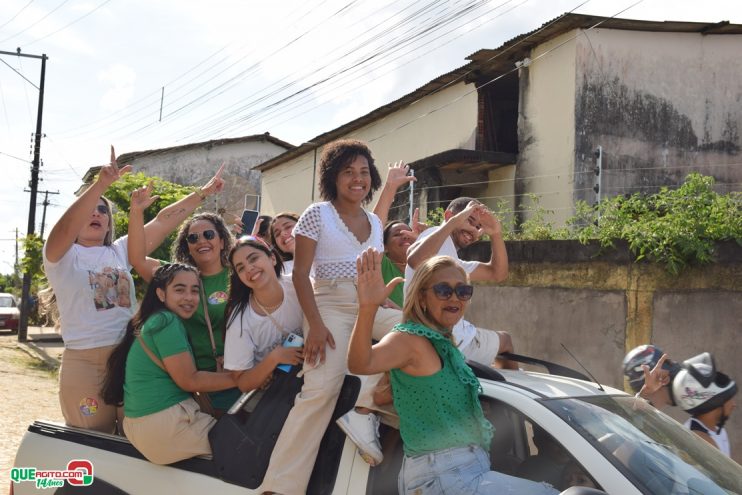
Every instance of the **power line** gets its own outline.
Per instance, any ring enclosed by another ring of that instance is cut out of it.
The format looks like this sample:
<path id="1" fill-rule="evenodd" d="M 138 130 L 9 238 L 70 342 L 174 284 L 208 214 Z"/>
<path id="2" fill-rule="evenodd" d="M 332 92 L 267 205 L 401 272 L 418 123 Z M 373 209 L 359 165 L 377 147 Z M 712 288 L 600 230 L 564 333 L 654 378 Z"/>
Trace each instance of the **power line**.
<path id="1" fill-rule="evenodd" d="M 82 20 L 98 10 L 110 2 L 112 0 L 106 0 L 93 9 L 72 21 L 61 28 L 55 31 L 33 41 L 24 44 L 25 47 L 29 46 L 43 40 L 48 38 L 64 30 Z"/>
<path id="2" fill-rule="evenodd" d="M 11 22 L 19 15 L 29 6 L 33 3 L 34 0 L 31 0 L 7 21 L 1 25 L 0 24 L 0 29 L 4 27 Z"/>
<path id="3" fill-rule="evenodd" d="M 63 0 L 59 5 L 49 12 L 44 16 L 33 23 L 21 31 L 2 40 L 0 40 L 0 43 L 3 43 L 20 35 L 24 33 L 44 20 L 55 12 L 59 9 L 64 5 L 70 1 L 68 0 Z"/>

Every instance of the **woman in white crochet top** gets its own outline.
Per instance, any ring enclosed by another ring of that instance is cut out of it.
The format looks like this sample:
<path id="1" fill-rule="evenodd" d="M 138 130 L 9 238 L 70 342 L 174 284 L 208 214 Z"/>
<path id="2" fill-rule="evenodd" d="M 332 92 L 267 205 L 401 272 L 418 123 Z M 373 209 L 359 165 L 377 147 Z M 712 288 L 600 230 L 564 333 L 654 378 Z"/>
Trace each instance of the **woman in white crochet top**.
<path id="1" fill-rule="evenodd" d="M 347 370 L 347 349 L 358 309 L 355 281 L 357 275 L 356 258 L 370 246 L 383 252 L 382 225 L 378 216 L 363 209 L 382 182 L 370 151 L 364 142 L 353 140 L 341 140 L 325 145 L 320 162 L 320 195 L 326 201 L 310 205 L 301 216 L 294 230 L 295 254 L 292 278 L 305 318 L 304 329 L 305 343 L 304 384 L 275 446 L 261 491 L 285 494 L 305 493 L 322 437 L 329 422 Z M 374 337 L 379 339 L 401 320 L 401 311 L 380 307 L 374 327 Z M 301 439 L 302 448 L 296 449 L 296 439 Z M 312 270 L 314 282 L 309 279 Z"/>

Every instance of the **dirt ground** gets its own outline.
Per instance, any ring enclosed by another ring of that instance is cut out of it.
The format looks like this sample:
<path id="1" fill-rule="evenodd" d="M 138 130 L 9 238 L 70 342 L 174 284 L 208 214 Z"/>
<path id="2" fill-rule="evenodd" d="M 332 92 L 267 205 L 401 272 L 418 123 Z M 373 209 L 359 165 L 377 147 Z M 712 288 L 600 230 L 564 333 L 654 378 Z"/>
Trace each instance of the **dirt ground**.
<path id="1" fill-rule="evenodd" d="M 9 485 L 9 471 L 13 464 L 18 446 L 29 424 L 38 419 L 44 419 L 63 422 L 57 395 L 58 388 L 56 371 L 50 369 L 42 362 L 32 357 L 17 347 L 17 336 L 3 332 L 0 336 L 0 404 L 4 405 L 0 418 L 0 492 L 5 493 Z"/>

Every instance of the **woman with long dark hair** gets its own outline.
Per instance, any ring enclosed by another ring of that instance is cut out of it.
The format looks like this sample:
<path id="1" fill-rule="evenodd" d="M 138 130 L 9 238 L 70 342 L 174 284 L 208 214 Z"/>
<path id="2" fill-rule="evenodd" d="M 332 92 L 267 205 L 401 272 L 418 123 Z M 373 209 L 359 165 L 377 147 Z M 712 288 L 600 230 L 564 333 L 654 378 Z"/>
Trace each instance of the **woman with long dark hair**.
<path id="1" fill-rule="evenodd" d="M 177 263 L 160 266 L 155 272 L 137 312 L 128 324 L 124 338 L 111 354 L 107 364 L 107 372 L 102 395 L 107 404 L 124 407 L 124 426 L 128 439 L 150 461 L 159 464 L 168 464 L 194 456 L 211 454 L 208 433 L 216 421 L 211 415 L 202 412 L 190 393 L 217 391 L 234 387 L 235 383 L 229 374 L 197 371 L 183 323 L 193 315 L 199 304 L 200 287 L 197 270 L 191 266 Z"/>
<path id="2" fill-rule="evenodd" d="M 268 232 L 270 236 L 270 242 L 274 248 L 279 254 L 282 260 L 284 268 L 283 273 L 290 276 L 293 270 L 295 243 L 295 239 L 293 234 L 293 230 L 299 219 L 299 215 L 292 212 L 281 212 L 274 217 L 270 224 Z"/>
<path id="3" fill-rule="evenodd" d="M 303 315 L 290 277 L 282 276 L 282 262 L 272 249 L 261 239 L 251 236 L 245 236 L 237 241 L 229 254 L 231 269 L 229 298 L 226 305 L 227 325 L 225 345 L 224 368 L 231 372 L 241 392 L 247 392 L 265 384 L 278 364 L 299 364 L 303 358 L 302 347 L 281 347 L 282 342 L 292 334 L 301 336 Z"/>

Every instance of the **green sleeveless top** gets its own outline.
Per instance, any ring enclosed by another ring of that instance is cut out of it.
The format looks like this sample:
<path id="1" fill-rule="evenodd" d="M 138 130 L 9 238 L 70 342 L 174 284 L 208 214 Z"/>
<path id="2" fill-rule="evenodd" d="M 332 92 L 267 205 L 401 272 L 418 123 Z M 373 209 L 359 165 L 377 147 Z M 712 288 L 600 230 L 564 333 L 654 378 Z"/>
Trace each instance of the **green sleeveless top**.
<path id="1" fill-rule="evenodd" d="M 488 451 L 494 428 L 484 417 L 478 395 L 482 391 L 479 381 L 465 362 L 464 357 L 448 338 L 419 323 L 407 322 L 395 326 L 392 330 L 425 337 L 431 342 L 442 361 L 442 369 L 430 376 L 412 376 L 396 368 L 390 371 L 394 405 L 400 417 L 400 431 L 404 446 L 405 455 L 410 457 L 445 449 L 470 445 L 478 445 Z"/>

